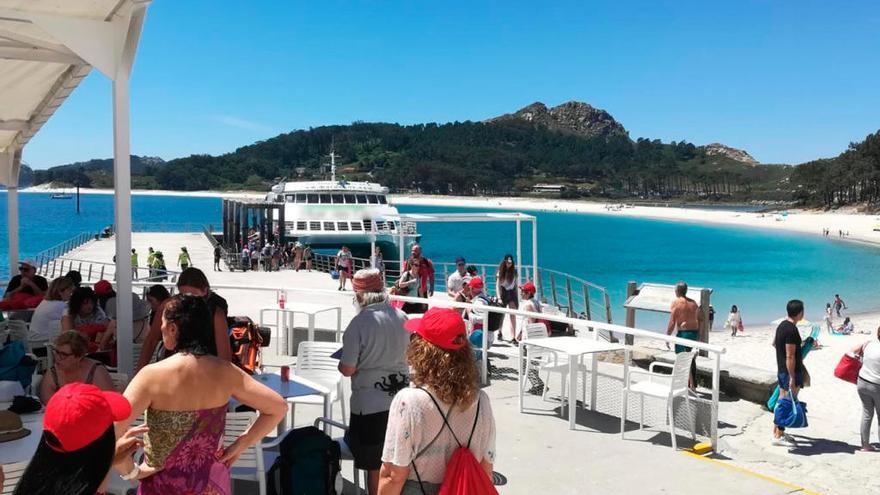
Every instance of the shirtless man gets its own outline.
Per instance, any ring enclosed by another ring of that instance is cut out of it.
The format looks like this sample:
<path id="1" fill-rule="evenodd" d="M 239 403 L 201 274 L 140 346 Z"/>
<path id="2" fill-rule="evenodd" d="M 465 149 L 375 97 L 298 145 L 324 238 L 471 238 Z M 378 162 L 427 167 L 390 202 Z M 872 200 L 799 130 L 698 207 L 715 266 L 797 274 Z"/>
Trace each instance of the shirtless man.
<path id="1" fill-rule="evenodd" d="M 676 298 L 671 305 L 671 311 L 670 318 L 667 329 L 667 335 L 671 335 L 677 331 L 676 337 L 695 341 L 699 341 L 699 331 L 703 316 L 698 304 L 696 301 L 686 296 L 688 287 L 685 282 L 679 282 L 675 287 Z M 696 368 L 694 360 L 691 367 L 691 374 L 689 382 L 690 387 L 694 389 Z M 684 352 L 690 352 L 692 348 L 676 344 L 675 349 L 676 354 Z"/>

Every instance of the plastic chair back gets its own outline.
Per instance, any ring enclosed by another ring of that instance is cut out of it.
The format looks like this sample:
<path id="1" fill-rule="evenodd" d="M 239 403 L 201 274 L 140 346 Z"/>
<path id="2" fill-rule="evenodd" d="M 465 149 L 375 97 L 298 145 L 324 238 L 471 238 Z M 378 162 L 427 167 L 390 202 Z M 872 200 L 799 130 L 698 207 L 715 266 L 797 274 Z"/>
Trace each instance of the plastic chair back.
<path id="1" fill-rule="evenodd" d="M 691 364 L 695 358 L 697 351 L 693 350 L 690 352 L 684 352 L 677 354 L 672 373 L 671 389 L 671 393 L 688 388 L 690 374 Z"/>
<path id="2" fill-rule="evenodd" d="M 127 374 L 113 372 L 115 373 L 109 373 L 114 387 L 114 390 L 119 393 L 123 393 L 127 387 L 129 379 Z"/>
<path id="3" fill-rule="evenodd" d="M 523 333 L 523 340 L 529 340 L 543 338 L 547 338 L 547 327 L 542 323 L 529 323 L 525 325 Z M 529 359 L 542 361 L 546 357 L 547 351 L 541 347 L 528 347 Z"/>
<path id="4" fill-rule="evenodd" d="M 2 495 L 11 495 L 22 476 L 30 461 L 26 461 L 24 462 L 4 465 L 3 468 L 5 479 L 2 486 Z"/>
<path id="5" fill-rule="evenodd" d="M 297 353 L 297 357 L 295 365 L 295 374 L 319 374 L 323 373 L 338 374 L 338 370 L 339 360 L 330 356 L 340 349 L 340 343 L 329 342 L 304 341 L 299 343 Z"/>
<path id="6" fill-rule="evenodd" d="M 247 430 L 256 419 L 258 413 L 254 412 L 228 412 L 226 415 L 226 423 L 223 440 L 224 446 L 230 445 Z M 237 468 L 255 468 L 263 467 L 258 465 L 258 453 L 261 457 L 262 453 L 257 452 L 257 443 L 244 451 L 234 465 Z"/>

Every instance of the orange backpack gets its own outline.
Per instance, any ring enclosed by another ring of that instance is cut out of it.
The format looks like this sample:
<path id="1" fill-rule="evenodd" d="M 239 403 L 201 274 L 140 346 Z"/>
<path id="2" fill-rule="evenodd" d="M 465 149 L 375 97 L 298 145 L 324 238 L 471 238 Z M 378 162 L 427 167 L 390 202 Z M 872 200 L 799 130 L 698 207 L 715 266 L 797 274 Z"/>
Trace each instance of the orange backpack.
<path id="1" fill-rule="evenodd" d="M 233 362 L 249 374 L 254 374 L 256 370 L 260 368 L 261 364 L 261 348 L 263 345 L 263 338 L 257 326 L 256 327 L 249 318 L 235 321 L 230 331 L 230 340 L 233 356 Z"/>
<path id="2" fill-rule="evenodd" d="M 434 440 L 442 433 L 443 428 L 448 428 L 459 447 L 454 451 L 448 462 L 438 495 L 487 495 L 498 494 L 492 481 L 471 451 L 470 446 L 480 414 L 480 399 L 477 397 L 477 408 L 471 432 L 466 445 L 461 444 L 448 422 L 447 416 L 443 412 L 438 402 L 428 391 L 419 387 L 427 393 L 434 403 L 444 421 L 441 431 Z M 425 493 L 420 476 L 414 464 L 418 454 L 413 458 L 412 466 L 423 493 Z M 429 446 L 434 443 L 433 439 Z"/>

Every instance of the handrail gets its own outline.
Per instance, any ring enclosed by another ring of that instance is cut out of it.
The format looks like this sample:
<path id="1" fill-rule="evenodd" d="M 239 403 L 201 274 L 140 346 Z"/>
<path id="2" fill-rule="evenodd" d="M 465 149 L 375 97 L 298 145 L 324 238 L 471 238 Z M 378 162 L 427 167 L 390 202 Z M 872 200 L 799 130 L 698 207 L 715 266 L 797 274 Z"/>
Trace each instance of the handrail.
<path id="1" fill-rule="evenodd" d="M 53 260 L 92 240 L 95 235 L 87 232 L 82 232 L 62 242 L 41 251 L 32 257 L 39 267 Z"/>
<path id="2" fill-rule="evenodd" d="M 68 271 L 76 269 L 82 275 L 84 283 L 91 280 L 100 280 L 110 276 L 112 279 L 116 272 L 116 264 L 111 262 L 85 260 L 63 257 L 59 257 L 51 260 L 45 264 L 41 264 L 37 272 L 52 279 L 58 276 L 63 276 Z M 133 279 L 133 281 L 148 281 L 155 282 L 156 275 L 151 273 L 150 275 Z M 175 270 L 165 269 L 164 275 L 173 279 L 182 272 Z M 146 270 L 150 273 L 151 268 L 146 266 L 138 266 L 138 270 Z M 112 270 L 108 270 L 107 267 L 112 267 Z M 96 266 L 101 269 L 95 269 Z"/>

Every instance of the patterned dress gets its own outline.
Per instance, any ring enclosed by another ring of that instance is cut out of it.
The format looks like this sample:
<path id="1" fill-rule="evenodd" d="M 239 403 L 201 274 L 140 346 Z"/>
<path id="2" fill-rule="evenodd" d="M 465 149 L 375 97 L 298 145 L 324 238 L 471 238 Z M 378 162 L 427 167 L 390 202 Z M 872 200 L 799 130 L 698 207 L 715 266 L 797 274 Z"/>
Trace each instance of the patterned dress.
<path id="1" fill-rule="evenodd" d="M 146 414 L 146 423 L 150 430 L 145 436 L 145 452 L 148 465 L 163 468 L 159 472 L 141 480 L 137 494 L 143 495 L 189 494 L 196 495 L 231 495 L 231 485 L 229 469 L 216 460 L 216 454 L 222 443 L 227 409 L 225 405 L 217 408 L 192 411 L 168 411 L 149 409 Z"/>

